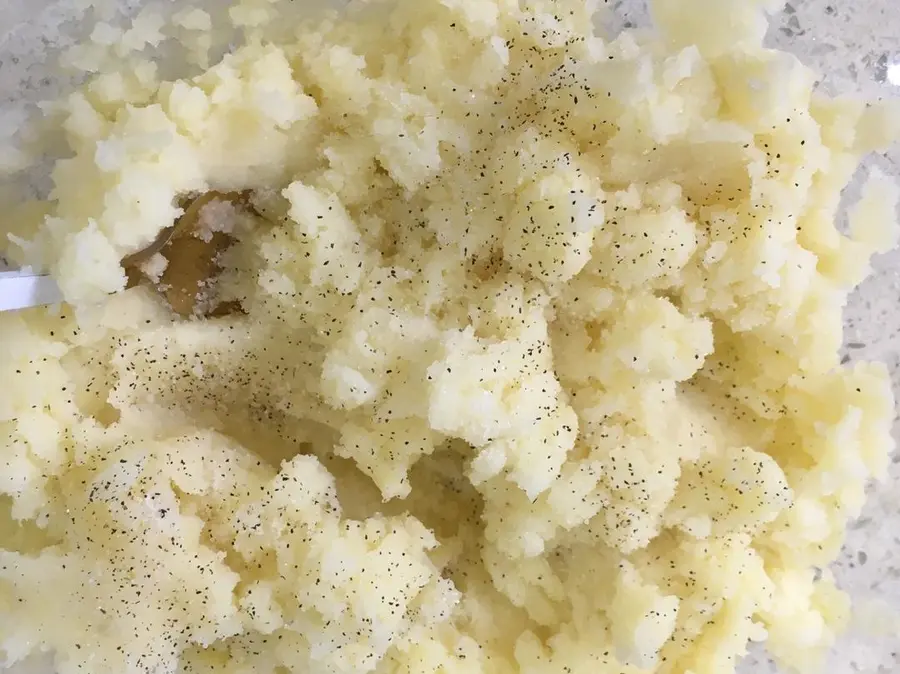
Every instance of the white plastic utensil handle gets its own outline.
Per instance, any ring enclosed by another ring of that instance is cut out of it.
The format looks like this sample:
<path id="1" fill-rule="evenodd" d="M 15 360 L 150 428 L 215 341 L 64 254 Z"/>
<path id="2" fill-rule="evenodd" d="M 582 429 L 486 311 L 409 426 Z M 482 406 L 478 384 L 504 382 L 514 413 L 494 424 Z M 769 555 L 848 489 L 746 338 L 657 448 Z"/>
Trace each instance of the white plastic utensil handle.
<path id="1" fill-rule="evenodd" d="M 50 276 L 14 271 L 12 272 L 0 272 L 0 311 L 18 310 L 35 306 L 60 303 L 63 299 L 62 294 L 55 282 Z"/>

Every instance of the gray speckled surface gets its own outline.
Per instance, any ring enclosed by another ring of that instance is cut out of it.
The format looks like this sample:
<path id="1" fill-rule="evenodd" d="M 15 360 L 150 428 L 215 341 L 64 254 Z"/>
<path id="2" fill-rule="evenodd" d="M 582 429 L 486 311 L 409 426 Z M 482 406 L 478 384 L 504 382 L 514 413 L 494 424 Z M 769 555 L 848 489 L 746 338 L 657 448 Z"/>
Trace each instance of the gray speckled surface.
<path id="1" fill-rule="evenodd" d="M 860 519 L 852 526 L 845 549 L 833 568 L 840 584 L 854 596 L 857 614 L 852 627 L 835 648 L 825 670 L 830 673 L 887 674 L 900 671 L 900 454 L 894 456 L 888 483 L 872 486 L 870 499 Z M 791 51 L 823 74 L 820 86 L 833 93 L 860 91 L 868 97 L 900 96 L 900 7 L 897 0 L 791 0 L 773 20 L 769 40 L 774 46 Z M 52 94 L 59 84 L 43 64 L 49 52 L 72 43 L 75 0 L 48 3 L 37 0 L 0 0 L 0 141 L 19 124 L 16 113 L 24 104 Z M 888 363 L 897 392 L 900 387 L 900 252 L 877 259 L 875 273 L 858 291 L 847 311 L 846 359 L 877 359 Z M 646 3 L 642 0 L 620 0 L 614 3 L 617 25 L 643 25 L 647 23 Z M 900 147 L 891 152 L 872 159 L 893 175 L 900 176 Z M 740 670 L 746 673 L 777 671 L 764 657 L 750 656 Z M 120 0 L 119 5 L 127 10 L 139 4 L 140 0 Z M 44 671 L 42 663 L 32 663 L 35 672 Z M 895 437 L 900 438 L 900 424 L 895 424 Z"/>

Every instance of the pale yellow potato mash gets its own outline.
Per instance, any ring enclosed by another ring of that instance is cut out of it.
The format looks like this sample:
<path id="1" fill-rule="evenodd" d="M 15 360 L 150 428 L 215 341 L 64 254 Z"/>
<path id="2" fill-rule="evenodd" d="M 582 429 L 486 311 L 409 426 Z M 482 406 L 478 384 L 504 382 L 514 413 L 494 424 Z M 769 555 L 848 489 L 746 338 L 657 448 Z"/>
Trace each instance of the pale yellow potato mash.
<path id="1" fill-rule="evenodd" d="M 48 651 L 60 673 L 529 674 L 728 674 L 754 640 L 789 668 L 814 666 L 846 619 L 849 604 L 826 570 L 864 499 L 865 484 L 886 471 L 894 404 L 885 368 L 877 364 L 840 365 L 841 309 L 875 254 L 894 246 L 897 186 L 873 170 L 844 230 L 835 225 L 842 190 L 864 155 L 897 137 L 897 107 L 818 94 L 812 73 L 793 57 L 763 48 L 764 0 L 655 0 L 656 30 L 601 37 L 584 0 L 389 0 L 302 22 L 280 2 L 244 0 L 226 15 L 239 34 L 227 56 L 216 57 L 217 17 L 189 8 L 166 20 L 146 11 L 124 30 L 102 22 L 64 61 L 90 73 L 85 84 L 46 110 L 70 148 L 55 164 L 51 197 L 0 215 L 13 262 L 52 272 L 69 303 L 0 315 L 0 655 L 7 664 Z M 167 80 L 146 51 L 167 38 L 178 39 L 196 75 Z"/>

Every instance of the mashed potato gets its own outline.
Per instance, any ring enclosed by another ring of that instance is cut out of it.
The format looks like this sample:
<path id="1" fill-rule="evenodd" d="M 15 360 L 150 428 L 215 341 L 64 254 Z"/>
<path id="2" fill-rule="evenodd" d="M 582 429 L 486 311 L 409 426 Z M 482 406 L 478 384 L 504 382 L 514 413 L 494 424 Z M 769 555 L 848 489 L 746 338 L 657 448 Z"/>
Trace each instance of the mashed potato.
<path id="1" fill-rule="evenodd" d="M 277 1 L 235 5 L 228 16 L 244 36 L 224 58 L 209 58 L 217 28 L 201 9 L 179 12 L 170 24 L 146 12 L 123 31 L 102 23 L 66 60 L 94 73 L 54 108 L 70 149 L 55 164 L 50 201 L 25 205 L 6 221 L 11 259 L 52 272 L 69 303 L 0 315 L 0 532 L 0 651 L 7 664 L 46 650 L 61 674 L 228 672 L 354 674 L 726 674 L 755 640 L 787 666 L 813 666 L 846 620 L 848 603 L 827 572 L 870 479 L 885 474 L 894 406 L 885 367 L 839 364 L 842 307 L 874 255 L 895 245 L 896 185 L 873 171 L 846 234 L 834 225 L 842 189 L 864 155 L 898 135 L 896 109 L 815 93 L 813 76 L 796 58 L 761 47 L 766 26 L 763 0 L 656 0 L 657 33 L 626 32 L 610 40 L 592 32 L 591 5 L 580 0 L 391 0 L 299 24 L 282 17 Z M 166 81 L 140 50 L 170 35 L 186 40 L 196 76 Z M 161 236 L 137 270 L 121 263 Z"/>

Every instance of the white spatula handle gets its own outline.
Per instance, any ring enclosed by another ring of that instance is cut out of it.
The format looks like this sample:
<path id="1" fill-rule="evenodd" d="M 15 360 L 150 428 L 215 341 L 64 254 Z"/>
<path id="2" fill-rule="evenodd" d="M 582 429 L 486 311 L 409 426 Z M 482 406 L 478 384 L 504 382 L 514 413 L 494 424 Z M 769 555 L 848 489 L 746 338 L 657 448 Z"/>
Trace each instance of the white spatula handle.
<path id="1" fill-rule="evenodd" d="M 12 272 L 0 272 L 0 311 L 18 310 L 35 306 L 59 303 L 63 299 L 60 291 L 54 280 L 50 276 L 14 271 Z"/>

